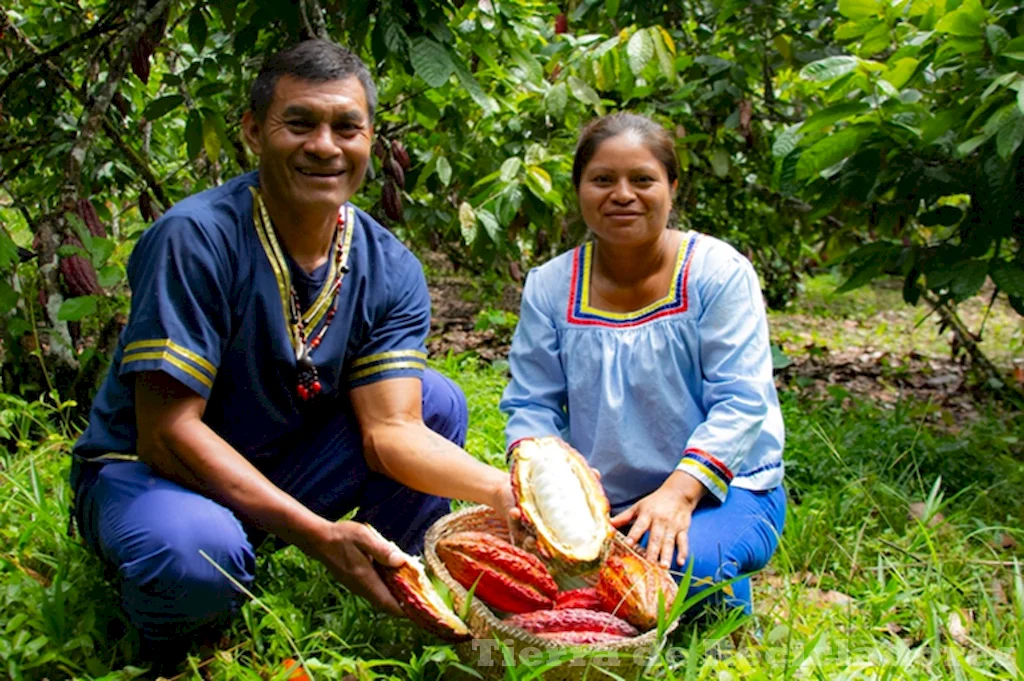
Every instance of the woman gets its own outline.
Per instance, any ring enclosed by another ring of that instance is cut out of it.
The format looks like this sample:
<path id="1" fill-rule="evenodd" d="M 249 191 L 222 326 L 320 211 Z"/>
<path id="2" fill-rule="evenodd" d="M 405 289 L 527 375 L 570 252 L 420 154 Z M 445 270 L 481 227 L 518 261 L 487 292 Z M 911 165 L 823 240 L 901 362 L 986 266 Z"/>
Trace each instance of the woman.
<path id="1" fill-rule="evenodd" d="M 784 429 L 774 385 L 766 317 L 758 280 L 749 261 L 715 237 L 669 228 L 679 172 L 673 141 L 663 128 L 645 117 L 622 112 L 593 121 L 580 133 L 572 173 L 582 216 L 594 239 L 531 271 L 525 284 L 519 321 L 510 353 L 511 377 L 500 406 L 510 416 L 505 435 L 509 444 L 527 436 L 560 435 L 598 470 L 612 507 L 612 523 L 626 533 L 626 540 L 681 578 L 690 558 L 695 588 L 762 569 L 776 549 L 785 514 L 785 494 L 782 488 Z M 745 577 L 724 589 L 727 604 L 752 612 L 750 582 Z"/>

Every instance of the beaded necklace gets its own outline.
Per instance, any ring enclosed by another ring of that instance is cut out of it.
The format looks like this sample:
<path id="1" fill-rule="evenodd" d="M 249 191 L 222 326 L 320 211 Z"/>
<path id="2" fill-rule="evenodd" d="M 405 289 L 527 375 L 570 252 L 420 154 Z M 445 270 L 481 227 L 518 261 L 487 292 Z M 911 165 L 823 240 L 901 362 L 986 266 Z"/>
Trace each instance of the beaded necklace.
<path id="1" fill-rule="evenodd" d="M 344 205 L 338 215 L 335 242 L 335 265 L 336 272 L 334 280 L 331 284 L 330 297 L 332 302 L 320 330 L 307 341 L 303 317 L 294 283 L 290 282 L 290 320 L 294 335 L 298 340 L 296 351 L 296 361 L 297 377 L 296 392 L 301 401 L 309 401 L 323 391 L 316 367 L 312 360 L 312 353 L 319 345 L 336 314 L 339 301 L 339 292 L 344 276 L 349 270 L 347 263 L 347 249 L 345 245 L 345 237 L 346 223 Z"/>

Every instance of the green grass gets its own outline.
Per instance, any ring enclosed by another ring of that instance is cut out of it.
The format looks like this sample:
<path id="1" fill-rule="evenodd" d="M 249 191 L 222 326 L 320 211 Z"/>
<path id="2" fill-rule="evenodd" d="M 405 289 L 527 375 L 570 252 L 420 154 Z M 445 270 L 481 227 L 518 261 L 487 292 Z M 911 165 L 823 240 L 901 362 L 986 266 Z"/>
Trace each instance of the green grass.
<path id="1" fill-rule="evenodd" d="M 648 679 L 1020 679 L 1024 670 L 1024 599 L 1019 548 L 1001 549 L 993 544 L 1007 535 L 1024 545 L 1024 466 L 1020 443 L 1024 417 L 990 408 L 955 437 L 927 426 L 928 404 L 905 403 L 890 410 L 851 400 L 839 390 L 828 399 L 812 401 L 788 392 L 781 394 L 787 425 L 788 486 L 791 502 L 781 549 L 755 586 L 758 615 L 730 638 L 722 635 L 736 624 L 728 618 L 713 620 L 702 628 L 683 627 L 669 638 Z M 51 405 L 22 405 L 10 397 L 0 419 L 15 446 L 0 459 L 0 660 L 0 679 L 125 679 L 148 674 L 127 665 L 135 639 L 119 614 L 97 561 L 67 534 L 66 455 L 74 433 Z M 380 615 L 332 581 L 323 567 L 291 549 L 260 553 L 254 596 L 234 623 L 227 648 L 191 657 L 185 678 L 238 679 L 284 679 L 282 660 L 302 656 L 316 679 L 336 679 L 353 672 L 360 679 L 450 679 L 458 662 L 454 650 L 403 622 Z M 485 366 L 468 357 L 449 357 L 434 364 L 461 384 L 469 399 L 472 426 L 468 448 L 483 459 L 501 465 L 504 421 L 496 406 L 506 379 L 506 366 Z M 922 519 L 912 518 L 907 511 L 913 501 L 925 502 Z M 506 678 L 525 678 L 528 666 L 506 668 Z"/>

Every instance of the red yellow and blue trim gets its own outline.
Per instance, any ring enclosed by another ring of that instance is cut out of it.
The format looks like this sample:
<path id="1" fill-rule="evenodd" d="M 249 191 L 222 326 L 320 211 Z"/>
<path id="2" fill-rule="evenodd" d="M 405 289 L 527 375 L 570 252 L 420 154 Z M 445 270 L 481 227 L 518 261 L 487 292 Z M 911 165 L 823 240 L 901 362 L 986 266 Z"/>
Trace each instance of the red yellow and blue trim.
<path id="1" fill-rule="evenodd" d="M 727 466 L 714 456 L 703 450 L 691 447 L 686 449 L 678 468 L 695 475 L 698 479 L 708 482 L 720 492 L 722 497 L 726 495 L 729 485 L 734 477 L 732 472 Z"/>
<path id="2" fill-rule="evenodd" d="M 672 280 L 674 284 L 666 296 L 638 310 L 626 313 L 610 312 L 593 307 L 590 303 L 590 283 L 593 264 L 593 242 L 588 242 L 575 250 L 566 321 L 571 324 L 622 328 L 636 326 L 663 317 L 684 312 L 688 309 L 688 278 L 695 248 L 700 236 L 690 233 L 685 236 L 679 248 Z"/>

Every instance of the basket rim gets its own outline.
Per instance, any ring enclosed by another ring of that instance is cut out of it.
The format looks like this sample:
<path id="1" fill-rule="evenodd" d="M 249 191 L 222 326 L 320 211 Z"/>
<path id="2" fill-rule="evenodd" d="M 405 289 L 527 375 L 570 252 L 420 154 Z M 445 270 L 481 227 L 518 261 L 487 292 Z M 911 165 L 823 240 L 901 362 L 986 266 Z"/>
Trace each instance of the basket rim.
<path id="1" fill-rule="evenodd" d="M 490 608 L 483 604 L 479 598 L 473 598 L 469 610 L 471 615 L 465 619 L 479 621 L 483 626 L 477 626 L 475 621 L 465 621 L 474 638 L 491 638 L 496 632 L 515 639 L 522 644 L 548 650 L 565 650 L 569 649 L 618 653 L 631 653 L 643 648 L 654 648 L 658 643 L 657 628 L 620 641 L 586 644 L 564 644 L 540 637 L 521 628 L 512 626 L 499 619 Z M 452 576 L 437 554 L 435 549 L 437 542 L 446 536 L 471 529 L 458 526 L 470 523 L 499 520 L 496 512 L 487 505 L 474 505 L 446 515 L 435 522 L 427 532 L 424 542 L 424 559 L 431 572 L 453 592 L 457 609 L 461 609 L 469 592 Z M 616 530 L 612 540 L 628 550 L 633 550 Z M 678 627 L 678 621 L 670 621 L 664 631 L 666 636 Z"/>

